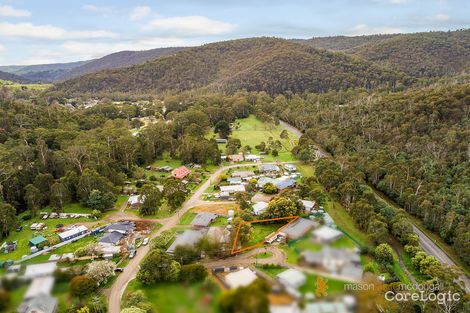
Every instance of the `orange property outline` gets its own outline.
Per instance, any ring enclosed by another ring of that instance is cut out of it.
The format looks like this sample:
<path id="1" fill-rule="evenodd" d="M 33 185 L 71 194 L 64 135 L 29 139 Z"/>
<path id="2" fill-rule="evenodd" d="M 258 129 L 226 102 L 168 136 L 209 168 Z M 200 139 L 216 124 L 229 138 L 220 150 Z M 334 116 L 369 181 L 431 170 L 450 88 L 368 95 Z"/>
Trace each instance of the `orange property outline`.
<path id="1" fill-rule="evenodd" d="M 256 223 L 281 220 L 291 219 L 293 219 L 284 225 L 271 235 L 274 236 L 280 232 L 286 227 L 297 220 L 300 216 L 290 216 L 288 217 L 276 218 L 259 220 L 247 221 L 242 221 L 238 226 L 234 241 L 232 246 L 231 255 L 244 251 L 260 246 L 265 242 L 263 241 L 247 247 L 236 250 L 236 245 L 238 238 L 239 232 L 241 228 L 242 225 Z"/>

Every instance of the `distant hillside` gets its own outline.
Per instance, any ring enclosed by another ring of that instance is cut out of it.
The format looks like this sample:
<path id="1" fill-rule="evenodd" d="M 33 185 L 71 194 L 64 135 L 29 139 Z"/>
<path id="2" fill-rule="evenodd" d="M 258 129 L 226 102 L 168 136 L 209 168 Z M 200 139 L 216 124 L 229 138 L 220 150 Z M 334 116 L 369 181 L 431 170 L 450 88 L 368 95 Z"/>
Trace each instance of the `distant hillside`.
<path id="1" fill-rule="evenodd" d="M 107 69 L 115 69 L 144 63 L 147 61 L 156 59 L 165 56 L 170 55 L 188 48 L 178 47 L 174 47 L 172 48 L 162 48 L 140 51 L 122 51 L 107 55 L 101 58 L 90 61 L 80 66 L 74 68 L 66 74 L 64 78 L 70 78 Z"/>
<path id="2" fill-rule="evenodd" d="M 28 80 L 18 75 L 1 71 L 0 72 L 0 80 L 4 80 L 16 82 L 21 83 L 27 83 L 28 81 Z"/>
<path id="3" fill-rule="evenodd" d="M 434 32 L 398 35 L 386 40 L 378 41 L 356 47 L 348 51 L 348 52 L 356 55 L 383 66 L 395 69 L 416 77 L 451 75 L 470 71 L 470 29 L 465 30 L 448 32 Z"/>
<path id="4" fill-rule="evenodd" d="M 348 37 L 344 36 L 322 37 L 303 40 L 294 40 L 295 42 L 318 48 L 322 48 L 330 50 L 341 51 L 352 54 L 373 62 L 381 66 L 400 71 L 416 77 L 452 75 L 470 70 L 470 29 L 445 32 L 428 32 L 409 34 L 377 35 Z"/>
<path id="5" fill-rule="evenodd" d="M 109 70 L 87 75 L 66 81 L 57 85 L 57 89 L 68 93 L 95 92 L 151 92 L 167 90 L 186 90 L 198 88 L 208 88 L 227 91 L 246 89 L 250 91 L 266 91 L 273 94 L 289 91 L 295 92 L 310 91 L 322 92 L 331 89 L 341 89 L 353 87 L 363 87 L 370 88 L 386 86 L 393 86 L 398 83 L 407 81 L 405 75 L 381 68 L 371 63 L 349 55 L 321 50 L 281 39 L 265 38 L 253 38 L 214 43 L 194 48 L 144 64 L 117 70 Z"/>
<path id="6" fill-rule="evenodd" d="M 160 57 L 170 55 L 187 48 L 177 47 L 174 48 L 160 48 L 142 51 L 123 51 L 111 54 L 98 59 L 66 63 L 46 64 L 22 66 L 0 66 L 0 71 L 8 72 L 14 74 L 20 75 L 29 81 L 38 82 L 52 82 L 67 79 L 94 72 L 107 69 L 115 69 L 143 63 L 147 61 L 156 59 Z"/>
<path id="7" fill-rule="evenodd" d="M 344 51 L 366 44 L 374 43 L 383 41 L 398 35 L 391 35 L 379 35 L 357 36 L 340 36 L 318 37 L 314 37 L 310 39 L 294 39 L 293 41 L 298 43 L 305 44 L 311 46 L 315 48 L 320 48 L 337 51 Z"/>

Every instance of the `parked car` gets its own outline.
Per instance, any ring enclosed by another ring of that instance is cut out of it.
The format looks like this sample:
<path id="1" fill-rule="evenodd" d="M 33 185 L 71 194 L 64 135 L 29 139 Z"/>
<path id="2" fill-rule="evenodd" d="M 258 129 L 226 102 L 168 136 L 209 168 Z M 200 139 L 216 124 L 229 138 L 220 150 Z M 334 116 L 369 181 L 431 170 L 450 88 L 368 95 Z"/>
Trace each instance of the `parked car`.
<path id="1" fill-rule="evenodd" d="M 57 223 L 56 228 L 60 228 L 64 227 L 64 224 L 58 224 Z"/>
<path id="2" fill-rule="evenodd" d="M 19 232 L 21 232 L 23 230 L 23 226 L 18 226 L 20 227 L 17 227 L 16 231 Z"/>
<path id="3" fill-rule="evenodd" d="M 137 250 L 132 250 L 129 254 L 129 258 L 131 259 L 135 257 L 136 251 Z"/>
<path id="4" fill-rule="evenodd" d="M 115 272 L 123 272 L 124 270 L 125 269 L 119 267 L 115 269 Z"/>
<path id="5" fill-rule="evenodd" d="M 145 237 L 142 244 L 144 245 L 148 245 L 149 241 L 149 240 L 148 236 L 146 239 Z"/>

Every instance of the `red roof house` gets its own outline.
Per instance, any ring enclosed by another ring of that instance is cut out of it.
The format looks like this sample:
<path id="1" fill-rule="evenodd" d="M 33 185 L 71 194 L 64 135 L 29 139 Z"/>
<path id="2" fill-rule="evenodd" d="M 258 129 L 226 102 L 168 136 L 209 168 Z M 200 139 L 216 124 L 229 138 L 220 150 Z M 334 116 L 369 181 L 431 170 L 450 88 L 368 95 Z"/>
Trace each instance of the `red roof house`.
<path id="1" fill-rule="evenodd" d="M 175 169 L 171 172 L 171 175 L 176 178 L 181 180 L 188 176 L 190 173 L 191 175 L 191 170 L 184 166 L 182 166 Z"/>

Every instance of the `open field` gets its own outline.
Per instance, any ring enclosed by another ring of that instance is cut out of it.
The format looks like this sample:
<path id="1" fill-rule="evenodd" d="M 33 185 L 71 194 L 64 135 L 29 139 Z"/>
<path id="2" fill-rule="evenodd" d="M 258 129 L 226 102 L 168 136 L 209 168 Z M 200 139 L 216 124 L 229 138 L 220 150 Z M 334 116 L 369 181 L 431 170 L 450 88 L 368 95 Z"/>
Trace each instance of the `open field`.
<path id="1" fill-rule="evenodd" d="M 30 90 L 34 90 L 43 91 L 53 86 L 52 84 L 43 84 L 39 83 L 35 84 L 23 84 L 15 82 L 3 80 L 0 80 L 0 87 L 5 87 L 10 88 L 14 90 L 17 90 L 25 88 Z"/>
<path id="2" fill-rule="evenodd" d="M 162 283 L 150 286 L 144 286 L 134 280 L 129 283 L 127 291 L 143 290 L 149 300 L 153 305 L 154 309 L 158 310 L 158 312 L 173 312 L 196 313 L 203 312 L 208 313 L 217 312 L 216 305 L 216 299 L 220 292 L 220 288 L 212 281 L 209 278 L 207 282 L 189 284 L 181 283 Z"/>
<path id="3" fill-rule="evenodd" d="M 284 129 L 281 125 L 266 124 L 259 120 L 253 115 L 252 115 L 247 118 L 236 120 L 232 129 L 231 138 L 239 138 L 243 146 L 249 145 L 252 148 L 251 153 L 260 155 L 260 151 L 254 147 L 262 142 L 266 143 L 271 136 L 274 141 L 278 140 L 282 143 L 282 148 L 279 152 L 279 156 L 275 157 L 271 155 L 263 155 L 263 161 L 293 161 L 294 157 L 290 152 L 297 142 L 297 138 L 292 133 L 288 132 L 289 138 L 281 139 L 279 136 Z M 225 152 L 225 145 L 219 145 L 219 149 Z M 211 133 L 210 137 L 218 135 Z"/>

